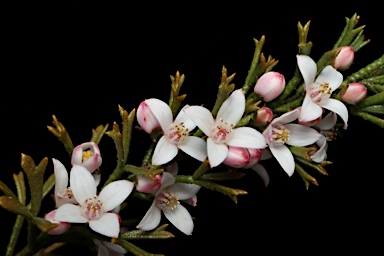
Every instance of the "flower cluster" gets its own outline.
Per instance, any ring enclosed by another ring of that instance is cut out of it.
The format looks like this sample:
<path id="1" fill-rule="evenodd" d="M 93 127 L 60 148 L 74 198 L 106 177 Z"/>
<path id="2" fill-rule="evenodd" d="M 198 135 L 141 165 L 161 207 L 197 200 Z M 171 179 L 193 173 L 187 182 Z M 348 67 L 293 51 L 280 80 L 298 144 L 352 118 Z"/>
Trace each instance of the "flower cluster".
<path id="1" fill-rule="evenodd" d="M 57 137 L 64 146 L 70 158 L 70 166 L 65 167 L 65 159 L 52 159 L 53 171 L 50 177 L 44 181 L 44 172 L 48 163 L 46 157 L 36 166 L 31 157 L 23 154 L 21 164 L 31 186 L 31 201 L 29 205 L 19 199 L 5 184 L 1 183 L 0 189 L 5 194 L 0 197 L 0 206 L 27 219 L 29 226 L 29 243 L 23 250 L 24 255 L 72 243 L 74 238 L 81 236 L 92 251 L 100 255 L 123 255 L 129 252 L 138 255 L 146 255 L 145 251 L 129 241 L 137 239 L 163 239 L 175 237 L 162 222 L 168 222 L 185 235 L 193 235 L 194 219 L 190 212 L 191 207 L 197 207 L 197 195 L 201 188 L 223 193 L 237 203 L 237 196 L 247 194 L 245 190 L 232 188 L 220 182 L 241 179 L 249 168 L 259 175 L 265 186 L 269 185 L 268 161 L 276 161 L 286 175 L 291 176 L 296 173 L 303 179 L 306 189 L 311 184 L 318 185 L 316 180 L 307 169 L 312 169 L 326 176 L 325 166 L 332 163 L 327 159 L 328 143 L 348 128 L 350 115 L 358 116 L 384 128 L 384 89 L 383 85 L 384 55 L 347 78 L 343 74 L 354 62 L 356 52 L 368 43 L 362 34 L 362 29 L 354 29 L 360 17 L 354 15 L 347 23 L 346 28 L 334 48 L 328 51 L 316 62 L 310 55 L 311 43 L 307 42 L 309 23 L 303 26 L 299 23 L 299 51 L 292 63 L 298 68 L 289 82 L 283 74 L 271 70 L 278 62 L 270 56 L 267 60 L 261 50 L 265 39 L 256 40 L 255 56 L 244 85 L 238 89 L 232 82 L 234 75 L 227 75 L 227 69 L 223 67 L 221 80 L 214 106 L 210 109 L 200 105 L 184 104 L 187 94 L 179 94 L 185 78 L 178 72 L 172 77 L 171 95 L 168 103 L 158 98 L 143 99 L 139 106 L 128 113 L 123 107 L 119 106 L 123 127 L 114 122 L 110 131 L 108 125 L 101 125 L 94 129 L 92 139 L 74 146 L 64 125 L 53 115 L 53 126 L 48 126 L 48 130 Z M 140 166 L 129 163 L 130 144 L 134 131 L 151 137 L 151 142 Z M 113 172 L 108 173 L 103 167 L 103 149 L 99 148 L 99 142 L 106 135 L 116 143 L 117 163 Z M 148 207 L 144 215 L 136 220 L 129 215 L 130 207 L 139 200 L 143 200 Z M 51 194 L 54 205 L 48 212 L 39 212 L 42 201 L 46 194 Z M 23 173 L 14 178 L 19 191 L 25 191 Z M 12 255 L 16 243 L 11 242 L 8 247 L 8 255 Z M 15 224 L 14 232 L 21 232 L 22 220 Z M 38 237 L 32 236 L 38 230 L 42 233 Z"/>

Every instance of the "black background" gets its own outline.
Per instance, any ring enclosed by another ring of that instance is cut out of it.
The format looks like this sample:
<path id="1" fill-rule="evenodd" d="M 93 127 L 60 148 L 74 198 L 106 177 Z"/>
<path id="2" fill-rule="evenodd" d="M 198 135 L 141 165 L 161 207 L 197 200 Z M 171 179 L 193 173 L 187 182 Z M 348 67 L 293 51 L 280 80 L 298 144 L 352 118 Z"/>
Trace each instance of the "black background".
<path id="1" fill-rule="evenodd" d="M 384 43 L 382 28 L 384 24 L 378 9 L 364 0 L 364 4 L 351 4 L 339 7 L 329 5 L 311 6 L 304 4 L 281 6 L 274 2 L 253 4 L 232 4 L 210 7 L 195 4 L 175 5 L 168 8 L 151 4 L 124 6 L 17 6 L 7 10 L 7 17 L 2 25 L 3 61 L 1 114 L 2 156 L 0 160 L 1 179 L 13 189 L 12 174 L 20 171 L 21 152 L 31 156 L 37 164 L 46 156 L 50 159 L 46 174 L 53 172 L 51 158 L 57 158 L 69 167 L 69 160 L 63 146 L 47 129 L 54 115 L 65 125 L 75 146 L 91 139 L 91 130 L 100 124 L 120 123 L 118 104 L 129 112 L 147 98 L 155 97 L 168 102 L 171 82 L 169 77 L 179 71 L 187 77 L 180 93 L 187 93 L 186 103 L 213 106 L 221 76 L 221 70 L 224 65 L 230 74 L 236 73 L 234 81 L 237 89 L 243 85 L 254 51 L 254 38 L 259 40 L 265 34 L 264 54 L 280 60 L 274 70 L 283 73 L 288 81 L 295 70 L 298 38 L 296 24 L 311 21 L 308 40 L 313 42 L 311 57 L 316 60 L 326 51 L 331 49 L 345 26 L 345 17 L 351 17 L 356 12 L 361 18 L 358 26 L 366 25 L 364 36 L 372 41 L 356 53 L 354 65 L 344 73 L 345 77 L 381 56 Z M 133 241 L 149 252 L 170 255 L 193 255 L 199 253 L 231 256 L 236 249 L 237 255 L 327 251 L 352 252 L 358 249 L 370 250 L 376 246 L 382 225 L 382 187 L 380 178 L 382 171 L 382 130 L 366 121 L 350 116 L 349 127 L 338 140 L 330 143 L 327 158 L 334 163 L 326 167 L 329 177 L 308 170 L 320 182 L 318 187 L 312 185 L 306 190 L 300 176 L 296 174 L 289 178 L 277 164 L 271 161 L 266 166 L 271 178 L 270 186 L 265 189 L 256 174 L 249 171 L 246 179 L 228 185 L 248 191 L 248 195 L 240 196 L 237 204 L 224 195 L 203 189 L 198 193 L 198 207 L 188 208 L 195 219 L 195 227 L 192 236 L 186 236 L 170 225 L 168 229 L 174 233 L 177 238 L 161 241 Z M 129 158 L 130 163 L 139 164 L 150 139 L 144 134 L 135 130 Z M 115 162 L 115 148 L 111 139 L 105 136 L 100 144 L 104 171 L 113 170 Z M 0 209 L 2 232 L 1 252 L 7 243 L 14 215 Z M 137 211 L 145 213 L 146 207 Z"/>

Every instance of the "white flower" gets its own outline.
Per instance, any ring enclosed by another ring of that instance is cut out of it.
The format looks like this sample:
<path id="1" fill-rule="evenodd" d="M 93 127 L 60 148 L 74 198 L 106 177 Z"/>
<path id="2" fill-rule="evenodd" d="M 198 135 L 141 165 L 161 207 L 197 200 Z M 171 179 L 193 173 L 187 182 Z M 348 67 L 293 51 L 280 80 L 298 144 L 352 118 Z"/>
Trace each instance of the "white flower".
<path id="1" fill-rule="evenodd" d="M 228 154 L 228 146 L 262 149 L 267 146 L 265 139 L 259 131 L 249 127 L 243 127 L 235 128 L 236 125 L 241 119 L 245 109 L 245 96 L 241 89 L 237 89 L 231 94 L 222 105 L 215 120 L 214 118 L 209 110 L 200 106 L 190 106 L 184 109 L 184 110 L 204 133 L 207 137 L 207 147 L 209 164 L 211 168 L 216 167 L 224 161 Z"/>
<path id="2" fill-rule="evenodd" d="M 189 132 L 193 130 L 197 125 L 181 110 L 174 121 L 173 120 L 172 111 L 166 103 L 157 99 L 147 99 L 145 102 L 150 110 L 159 122 L 164 135 L 159 140 L 154 151 L 152 158 L 152 164 L 156 165 L 160 165 L 170 162 L 178 153 L 178 149 L 179 149 L 194 158 L 200 161 L 204 161 L 207 157 L 206 148 L 206 142 L 202 139 L 198 137 L 189 135 Z"/>
<path id="3" fill-rule="evenodd" d="M 74 148 L 71 159 L 71 164 L 73 165 L 77 164 L 78 165 L 82 165 L 91 173 L 92 173 L 98 168 L 99 168 L 102 163 L 101 153 L 97 144 L 93 142 L 87 142 L 79 145 Z"/>
<path id="4" fill-rule="evenodd" d="M 157 191 L 153 202 L 146 214 L 137 226 L 138 229 L 147 230 L 151 230 L 155 228 L 159 225 L 161 218 L 161 212 L 163 212 L 165 216 L 174 226 L 187 235 L 191 235 L 193 230 L 194 224 L 191 216 L 187 209 L 182 205 L 180 204 L 179 200 L 186 200 L 194 197 L 201 187 L 194 184 L 175 183 L 175 178 L 171 173 L 165 172 L 162 175 L 161 188 Z"/>
<path id="5" fill-rule="evenodd" d="M 269 126 L 265 129 L 263 133 L 269 146 L 270 151 L 279 163 L 285 172 L 290 176 L 293 174 L 295 168 L 295 164 L 293 156 L 289 148 L 285 144 L 296 146 L 305 146 L 314 143 L 319 139 L 321 135 L 315 129 L 298 124 L 290 123 L 297 119 L 300 114 L 300 109 L 296 109 L 279 116 L 281 117 L 274 118 Z"/>
<path id="6" fill-rule="evenodd" d="M 72 193 L 72 191 L 70 187 L 68 187 L 68 173 L 66 169 L 62 163 L 58 160 L 53 158 L 52 161 L 53 161 L 55 178 L 55 183 L 54 194 L 56 207 L 60 207 L 62 205 L 66 203 L 71 203 L 76 204 L 77 202 Z"/>
<path id="7" fill-rule="evenodd" d="M 86 168 L 81 165 L 73 165 L 70 175 L 70 185 L 74 197 L 79 204 L 77 205 L 67 203 L 62 205 L 58 208 L 54 218 L 55 221 L 74 223 L 89 223 L 89 227 L 96 232 L 109 237 L 118 237 L 120 229 L 120 223 L 118 214 L 109 212 L 121 204 L 129 195 L 134 187 L 133 183 L 127 180 L 120 180 L 112 182 L 103 188 L 101 192 L 97 196 L 97 185 L 91 173 Z"/>
<path id="8" fill-rule="evenodd" d="M 317 70 L 316 64 L 309 56 L 301 55 L 297 55 L 297 61 L 298 67 L 304 79 L 306 94 L 302 105 L 302 109 L 299 117 L 299 121 L 306 122 L 314 120 L 321 116 L 324 108 L 336 113 L 344 120 L 344 129 L 347 129 L 348 115 L 348 109 L 341 101 L 330 98 L 331 94 L 340 86 L 343 80 L 343 75 L 330 65 L 326 66 L 316 78 Z"/>

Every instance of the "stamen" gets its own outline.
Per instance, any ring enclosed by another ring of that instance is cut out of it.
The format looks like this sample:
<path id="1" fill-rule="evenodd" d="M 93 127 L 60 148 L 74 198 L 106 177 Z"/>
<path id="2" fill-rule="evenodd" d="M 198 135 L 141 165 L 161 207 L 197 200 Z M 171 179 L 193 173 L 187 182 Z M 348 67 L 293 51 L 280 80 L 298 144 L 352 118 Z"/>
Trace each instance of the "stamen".
<path id="1" fill-rule="evenodd" d="M 171 125 L 168 130 L 167 135 L 167 137 L 171 143 L 178 144 L 184 142 L 185 138 L 188 136 L 189 130 L 186 126 L 185 128 L 184 122 L 182 122 L 178 124 L 171 124 Z"/>

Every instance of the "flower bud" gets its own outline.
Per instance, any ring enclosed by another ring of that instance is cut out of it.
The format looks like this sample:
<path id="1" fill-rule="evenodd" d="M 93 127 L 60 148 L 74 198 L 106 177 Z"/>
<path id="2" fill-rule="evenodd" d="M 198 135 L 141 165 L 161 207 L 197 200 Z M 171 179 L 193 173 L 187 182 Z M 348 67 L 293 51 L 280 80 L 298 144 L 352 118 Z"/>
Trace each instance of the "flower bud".
<path id="1" fill-rule="evenodd" d="M 271 109 L 267 107 L 260 107 L 262 108 L 258 109 L 256 113 L 255 112 L 254 125 L 257 127 L 265 127 L 272 121 L 273 117 L 273 113 Z"/>
<path id="2" fill-rule="evenodd" d="M 154 129 L 160 128 L 160 124 L 157 119 L 149 108 L 145 101 L 141 102 L 137 110 L 137 120 L 142 129 L 143 129 L 149 134 L 151 134 Z"/>
<path id="3" fill-rule="evenodd" d="M 53 220 L 57 209 L 54 210 L 48 213 L 44 216 L 45 219 L 53 223 L 59 224 L 58 226 L 46 232 L 49 234 L 52 235 L 60 235 L 66 232 L 70 229 L 71 225 L 71 223 L 55 221 Z"/>
<path id="4" fill-rule="evenodd" d="M 74 148 L 72 155 L 71 162 L 72 165 L 81 165 L 85 167 L 90 173 L 92 173 L 98 168 L 99 168 L 102 163 L 102 160 L 99 148 L 97 144 L 93 142 L 87 142 L 81 144 Z"/>
<path id="5" fill-rule="evenodd" d="M 255 149 L 239 147 L 229 146 L 229 151 L 227 156 L 223 163 L 229 166 L 236 168 L 243 168 L 247 169 L 252 167 L 258 163 L 261 157 L 261 152 L 259 149 Z"/>
<path id="6" fill-rule="evenodd" d="M 348 84 L 346 91 L 344 92 L 342 96 L 342 100 L 347 103 L 355 105 L 357 103 L 361 101 L 366 97 L 367 93 L 367 89 L 365 85 L 361 83 L 357 82 L 353 82 L 353 83 Z"/>
<path id="7" fill-rule="evenodd" d="M 162 179 L 161 175 L 157 175 L 156 174 L 155 179 L 150 179 L 149 177 L 139 174 L 137 176 L 137 181 L 136 190 L 140 192 L 147 193 L 152 193 L 157 191 L 161 186 L 161 179 Z"/>
<path id="8" fill-rule="evenodd" d="M 338 49 L 341 49 L 335 60 L 334 64 L 334 68 L 335 68 L 342 71 L 348 69 L 351 65 L 353 63 L 354 57 L 354 48 L 350 46 L 343 46 Z"/>
<path id="9" fill-rule="evenodd" d="M 283 91 L 285 87 L 285 80 L 284 76 L 280 73 L 271 71 L 264 74 L 258 79 L 254 88 L 254 92 L 262 97 L 265 102 L 269 102 L 271 101 L 280 95 Z"/>

